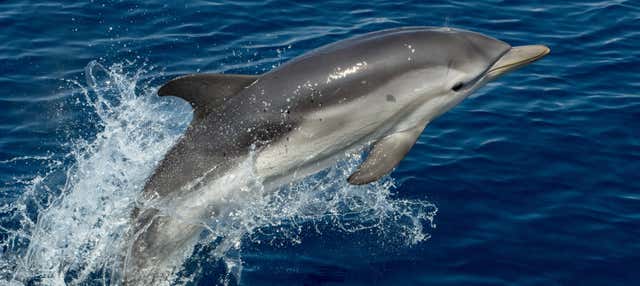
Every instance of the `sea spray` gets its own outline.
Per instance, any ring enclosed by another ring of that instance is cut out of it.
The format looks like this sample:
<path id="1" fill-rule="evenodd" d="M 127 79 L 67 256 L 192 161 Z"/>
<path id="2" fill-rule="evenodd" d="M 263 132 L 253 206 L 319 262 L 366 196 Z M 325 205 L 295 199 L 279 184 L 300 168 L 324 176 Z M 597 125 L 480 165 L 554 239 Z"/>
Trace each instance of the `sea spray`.
<path id="1" fill-rule="evenodd" d="M 24 215 L 22 228 L 9 231 L 7 243 L 19 235 L 29 241 L 26 248 L 8 248 L 2 261 L 16 266 L 3 279 L 47 285 L 70 285 L 82 283 L 88 279 L 96 279 L 96 273 L 109 271 L 117 256 L 116 249 L 129 222 L 129 213 L 139 191 L 156 163 L 173 144 L 190 119 L 189 107 L 172 106 L 173 112 L 165 112 L 171 103 L 157 100 L 152 89 L 136 87 L 144 70 L 131 74 L 123 73 L 124 64 L 117 64 L 106 68 L 97 62 L 91 62 L 86 68 L 87 85 L 70 80 L 71 96 L 88 111 L 85 118 L 96 118 L 92 125 L 97 131 L 94 138 L 84 139 L 71 138 L 70 162 L 51 173 L 64 176 L 64 184 L 49 186 L 43 185 L 49 181 L 42 177 L 26 187 L 37 191 L 27 191 L 17 200 L 2 208 L 7 211 L 27 210 L 36 196 L 48 195 L 48 203 L 36 207 L 37 220 Z"/>

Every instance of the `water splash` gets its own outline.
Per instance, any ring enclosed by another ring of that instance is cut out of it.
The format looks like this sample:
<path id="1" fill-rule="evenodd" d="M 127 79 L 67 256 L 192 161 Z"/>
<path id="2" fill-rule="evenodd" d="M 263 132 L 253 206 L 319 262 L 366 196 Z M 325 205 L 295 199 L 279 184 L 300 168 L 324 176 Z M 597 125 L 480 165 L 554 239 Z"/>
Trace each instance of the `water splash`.
<path id="1" fill-rule="evenodd" d="M 50 170 L 27 181 L 21 197 L 0 206 L 0 245 L 2 250 L 0 278 L 10 284 L 63 285 L 91 284 L 112 285 L 111 277 L 124 245 L 123 238 L 129 226 L 131 210 L 146 180 L 157 163 L 180 136 L 192 116 L 190 109 L 184 102 L 159 99 L 149 81 L 153 78 L 149 67 L 136 68 L 130 63 L 106 67 L 96 61 L 86 67 L 86 84 L 69 81 L 73 96 L 87 111 L 86 118 L 96 118 L 90 123 L 98 131 L 90 138 L 69 140 L 71 149 L 64 162 L 50 157 L 17 158 L 0 164 L 5 164 L 20 160 L 50 160 Z M 300 243 L 305 231 L 328 226 L 343 232 L 378 231 L 382 241 L 398 241 L 403 245 L 413 245 L 429 238 L 428 229 L 434 227 L 433 221 L 437 208 L 427 201 L 394 199 L 394 181 L 388 177 L 379 182 L 364 186 L 350 186 L 344 182 L 362 159 L 360 154 L 352 154 L 347 159 L 330 169 L 299 182 L 291 183 L 274 191 L 266 191 L 253 172 L 250 159 L 242 169 L 245 182 L 239 190 L 230 192 L 227 199 L 235 207 L 223 216 L 211 217 L 206 223 L 206 230 L 195 251 L 205 251 L 210 257 L 223 261 L 228 273 L 219 278 L 222 285 L 239 280 L 242 272 L 242 243 L 270 244 L 275 246 Z M 201 268 L 189 269 L 176 269 L 174 283 L 185 284 L 199 277 Z M 133 73 L 125 71 L 135 69 Z"/>
<path id="2" fill-rule="evenodd" d="M 3 218 L 5 213 L 21 216 L 22 228 L 8 231 L 7 239 L 3 241 L 5 250 L 2 260 L 9 268 L 11 273 L 3 273 L 4 279 L 48 285 L 71 285 L 80 283 L 96 272 L 108 270 L 115 257 L 114 249 L 127 226 L 131 207 L 145 179 L 150 173 L 154 165 L 178 138 L 180 129 L 187 125 L 190 116 L 187 107 L 180 112 L 166 112 L 169 104 L 154 99 L 152 89 L 137 87 L 144 70 L 129 75 L 123 72 L 123 63 L 106 68 L 97 62 L 92 62 L 86 68 L 87 86 L 69 80 L 73 95 L 81 105 L 91 111 L 86 118 L 98 118 L 93 126 L 100 131 L 89 141 L 81 139 L 73 140 L 70 153 L 72 163 L 46 175 L 36 177 L 21 198 L 2 208 Z M 48 197 L 47 202 L 35 207 L 36 219 L 27 213 L 34 200 L 42 192 Z M 60 186 L 47 186 L 49 176 L 59 175 L 61 171 L 66 181 Z M 15 248 L 11 245 L 14 240 L 28 240 L 27 248 Z"/>

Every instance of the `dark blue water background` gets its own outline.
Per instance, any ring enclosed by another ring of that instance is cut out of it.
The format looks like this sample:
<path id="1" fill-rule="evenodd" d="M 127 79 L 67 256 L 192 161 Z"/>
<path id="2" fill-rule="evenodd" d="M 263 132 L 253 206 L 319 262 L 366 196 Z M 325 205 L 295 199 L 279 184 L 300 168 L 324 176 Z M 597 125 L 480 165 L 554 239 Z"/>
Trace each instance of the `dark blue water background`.
<path id="1" fill-rule="evenodd" d="M 33 220 L 49 205 L 66 179 L 63 172 L 35 189 L 33 179 L 52 170 L 66 170 L 76 161 L 69 153 L 80 140 L 94 141 L 101 129 L 96 114 L 82 105 L 71 81 L 88 86 L 85 68 L 93 61 L 106 67 L 120 63 L 123 75 L 141 72 L 138 89 L 155 88 L 173 76 L 195 72 L 262 73 L 306 51 L 350 36 L 386 28 L 421 25 L 444 26 L 475 30 L 516 45 L 547 44 L 553 51 L 546 58 L 490 84 L 427 127 L 417 144 L 392 175 L 398 187 L 392 190 L 392 199 L 427 200 L 436 205 L 435 227 L 425 226 L 432 238 L 410 245 L 396 242 L 393 233 L 382 235 L 377 231 L 343 231 L 329 223 L 302 230 L 293 243 L 283 236 L 277 244 L 243 242 L 241 285 L 638 285 L 640 276 L 640 2 L 639 1 L 473 1 L 330 1 L 326 2 L 250 1 L 148 1 L 144 3 L 97 1 L 77 4 L 35 1 L 4 1 L 0 6 L 0 203 L 0 240 L 2 244 L 2 281 L 10 280 L 28 246 L 32 228 L 18 218 L 25 214 Z M 193 258 L 205 267 L 194 280 L 201 285 L 214 284 L 224 272 L 222 263 L 203 253 Z M 28 192 L 32 199 L 21 211 L 12 207 Z M 37 283 L 37 277 L 13 277 L 24 283 Z M 98 280 L 89 279 L 83 283 L 100 284 Z"/>

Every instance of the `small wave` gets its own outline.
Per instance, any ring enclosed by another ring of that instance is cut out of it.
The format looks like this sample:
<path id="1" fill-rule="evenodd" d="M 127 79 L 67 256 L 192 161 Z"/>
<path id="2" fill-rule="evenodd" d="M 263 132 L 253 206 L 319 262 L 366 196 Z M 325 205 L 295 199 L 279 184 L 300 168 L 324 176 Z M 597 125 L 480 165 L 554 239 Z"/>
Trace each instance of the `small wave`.
<path id="1" fill-rule="evenodd" d="M 22 161 L 26 161 L 33 160 L 37 161 L 42 160 L 49 160 L 53 157 L 50 155 L 46 155 L 48 156 L 27 156 L 15 157 L 10 159 L 4 160 L 0 160 L 0 164 L 8 164 L 17 162 Z"/>

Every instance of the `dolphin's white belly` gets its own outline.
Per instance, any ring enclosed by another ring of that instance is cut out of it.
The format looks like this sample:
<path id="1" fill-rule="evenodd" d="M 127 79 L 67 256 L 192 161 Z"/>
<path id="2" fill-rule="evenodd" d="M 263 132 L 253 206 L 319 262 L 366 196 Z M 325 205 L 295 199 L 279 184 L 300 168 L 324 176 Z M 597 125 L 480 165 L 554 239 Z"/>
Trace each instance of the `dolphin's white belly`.
<path id="1" fill-rule="evenodd" d="M 379 130 L 385 125 L 385 120 L 394 110 L 381 108 L 364 113 L 355 111 L 363 104 L 357 100 L 352 102 L 308 114 L 304 119 L 302 123 L 285 137 L 271 144 L 257 154 L 255 165 L 257 174 L 261 177 L 268 180 L 280 176 L 286 176 L 293 181 L 331 166 L 338 160 L 345 156 L 347 152 L 359 147 L 374 139 Z"/>
<path id="2" fill-rule="evenodd" d="M 280 177 L 290 181 L 300 179 L 334 165 L 336 161 L 345 157 L 347 153 L 352 152 L 389 134 L 413 128 L 417 125 L 423 126 L 451 108 L 465 97 L 450 97 L 436 95 L 424 97 L 428 100 L 416 100 L 416 93 L 424 93 L 432 88 L 428 83 L 421 89 L 405 89 L 407 80 L 415 80 L 414 74 L 409 74 L 397 81 L 393 81 L 366 97 L 344 104 L 314 112 L 307 115 L 301 125 L 282 139 L 271 144 L 257 154 L 255 165 L 256 172 L 259 176 L 268 180 Z M 393 90 L 398 94 L 399 89 L 402 93 L 391 101 L 387 95 Z"/>

